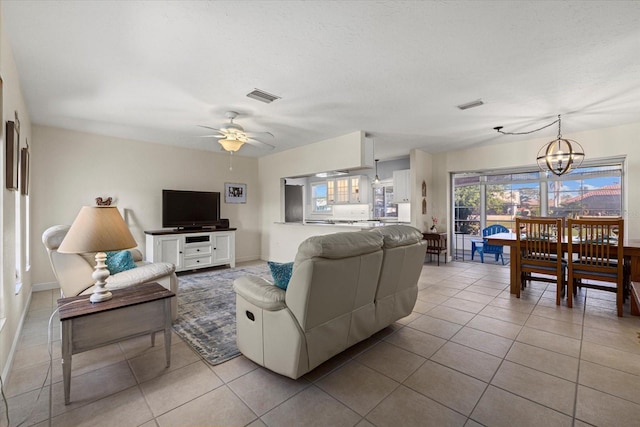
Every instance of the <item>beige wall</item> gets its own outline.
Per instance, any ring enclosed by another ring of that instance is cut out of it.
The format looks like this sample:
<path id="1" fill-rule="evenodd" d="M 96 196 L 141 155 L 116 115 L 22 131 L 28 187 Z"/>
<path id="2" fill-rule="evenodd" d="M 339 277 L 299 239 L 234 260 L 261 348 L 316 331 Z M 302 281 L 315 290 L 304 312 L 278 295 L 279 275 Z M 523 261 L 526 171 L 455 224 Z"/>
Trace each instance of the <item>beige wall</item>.
<path id="1" fill-rule="evenodd" d="M 237 262 L 258 259 L 260 255 L 260 229 L 259 216 L 262 196 L 258 188 L 258 159 L 234 155 L 233 170 L 229 171 L 229 154 L 189 149 L 138 141 L 127 140 L 48 127 L 34 126 L 32 165 L 32 212 L 33 284 L 55 282 L 46 253 L 40 239 L 44 230 L 55 224 L 71 224 L 82 205 L 93 205 L 96 197 L 113 197 L 116 204 L 125 215 L 129 226 L 141 250 L 145 252 L 145 230 L 161 228 L 161 189 L 217 191 L 223 192 L 225 182 L 247 183 L 247 204 L 221 204 L 221 216 L 229 219 L 231 226 L 236 228 L 236 250 Z"/>
<path id="2" fill-rule="evenodd" d="M 411 221 L 412 225 L 424 232 L 428 230 L 432 224 L 431 220 L 432 216 L 436 216 L 440 222 L 441 214 L 433 208 L 433 183 L 434 179 L 433 174 L 432 155 L 422 150 L 413 149 L 410 153 L 410 165 L 411 201 Z M 422 184 L 423 180 L 426 184 L 427 188 L 427 197 L 425 198 L 427 203 L 427 209 L 425 214 L 422 213 Z M 438 223 L 439 231 L 445 231 L 445 223 Z"/>
<path id="3" fill-rule="evenodd" d="M 14 120 L 16 111 L 20 120 L 20 148 L 26 147 L 26 141 L 32 142 L 30 120 L 21 91 L 20 83 L 11 48 L 2 28 L 0 26 L 0 73 L 2 77 L 2 119 L 0 125 L 2 140 L 0 175 L 1 179 L 0 202 L 2 209 L 0 216 L 2 224 L 2 249 L 0 253 L 1 279 L 0 290 L 2 294 L 0 300 L 0 372 L 5 379 L 10 366 L 7 362 L 11 351 L 16 345 L 16 333 L 23 319 L 31 294 L 31 272 L 26 254 L 28 248 L 25 244 L 18 253 L 16 250 L 17 236 L 21 234 L 23 243 L 26 238 L 26 216 L 27 204 L 26 196 L 20 196 L 18 192 L 6 190 L 5 179 L 5 153 L 4 144 L 5 121 Z M 16 273 L 17 269 L 22 286 L 16 295 Z M 21 218 L 20 230 L 16 230 L 16 218 Z"/>

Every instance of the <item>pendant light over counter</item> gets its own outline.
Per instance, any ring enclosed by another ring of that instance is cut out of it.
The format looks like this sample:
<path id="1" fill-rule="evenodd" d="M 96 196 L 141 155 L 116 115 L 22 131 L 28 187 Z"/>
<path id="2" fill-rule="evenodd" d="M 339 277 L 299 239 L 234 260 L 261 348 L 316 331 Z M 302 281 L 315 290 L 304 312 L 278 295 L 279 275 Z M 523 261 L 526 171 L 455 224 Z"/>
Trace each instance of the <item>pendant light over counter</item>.
<path id="1" fill-rule="evenodd" d="M 375 159 L 375 172 L 374 184 L 378 184 L 380 181 L 378 174 L 378 163 L 379 159 Z"/>

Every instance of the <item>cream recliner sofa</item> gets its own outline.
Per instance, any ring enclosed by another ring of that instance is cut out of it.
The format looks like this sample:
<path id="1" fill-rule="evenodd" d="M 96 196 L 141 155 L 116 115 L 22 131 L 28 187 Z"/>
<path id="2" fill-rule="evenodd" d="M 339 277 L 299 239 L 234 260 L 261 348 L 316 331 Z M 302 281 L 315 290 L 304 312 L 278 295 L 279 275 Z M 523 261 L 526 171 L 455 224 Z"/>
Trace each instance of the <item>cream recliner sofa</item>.
<path id="1" fill-rule="evenodd" d="M 275 372 L 295 379 L 310 371 L 328 359 L 411 313 L 417 298 L 417 284 L 425 257 L 426 244 L 420 231 L 410 226 L 395 225 L 377 228 L 370 231 L 346 232 L 311 237 L 300 244 L 287 290 L 283 290 L 256 276 L 243 276 L 234 281 L 236 296 L 237 342 L 239 349 L 247 358 Z"/>
<path id="2" fill-rule="evenodd" d="M 92 276 L 95 265 L 95 253 L 75 254 L 59 253 L 57 250 L 70 228 L 70 225 L 58 225 L 47 228 L 42 236 L 42 241 L 47 250 L 54 274 L 60 286 L 62 297 L 92 294 L 94 290 L 94 280 Z M 175 266 L 170 263 L 150 263 L 143 260 L 142 253 L 137 249 L 130 249 L 134 261 L 137 267 L 132 269 L 114 274 L 108 277 L 106 286 L 109 290 L 113 290 L 150 282 L 156 282 L 178 295 L 178 281 L 175 271 Z M 177 297 L 173 297 L 171 302 L 172 318 L 175 321 L 177 314 Z"/>

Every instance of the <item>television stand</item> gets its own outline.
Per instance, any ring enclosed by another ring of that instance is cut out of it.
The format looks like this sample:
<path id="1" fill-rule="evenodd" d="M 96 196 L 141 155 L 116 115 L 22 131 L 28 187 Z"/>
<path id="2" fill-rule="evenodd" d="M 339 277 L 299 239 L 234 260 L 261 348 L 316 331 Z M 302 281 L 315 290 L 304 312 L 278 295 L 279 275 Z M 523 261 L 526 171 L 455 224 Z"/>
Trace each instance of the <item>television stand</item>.
<path id="1" fill-rule="evenodd" d="M 174 264 L 177 272 L 223 265 L 228 265 L 233 268 L 235 267 L 235 228 L 213 229 L 149 230 L 144 232 L 146 236 L 146 259 L 151 262 L 166 262 Z"/>

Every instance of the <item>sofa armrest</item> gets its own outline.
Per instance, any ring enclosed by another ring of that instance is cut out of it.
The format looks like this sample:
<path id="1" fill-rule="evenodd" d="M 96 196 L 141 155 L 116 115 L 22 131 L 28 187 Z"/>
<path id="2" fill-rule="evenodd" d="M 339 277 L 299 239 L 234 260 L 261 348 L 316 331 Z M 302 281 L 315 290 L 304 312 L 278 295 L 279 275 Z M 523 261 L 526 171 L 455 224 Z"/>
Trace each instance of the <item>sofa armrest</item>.
<path id="1" fill-rule="evenodd" d="M 265 310 L 272 311 L 280 310 L 286 307 L 285 300 L 285 291 L 257 276 L 242 276 L 234 281 L 233 287 L 237 295 L 241 296 L 249 302 Z"/>

